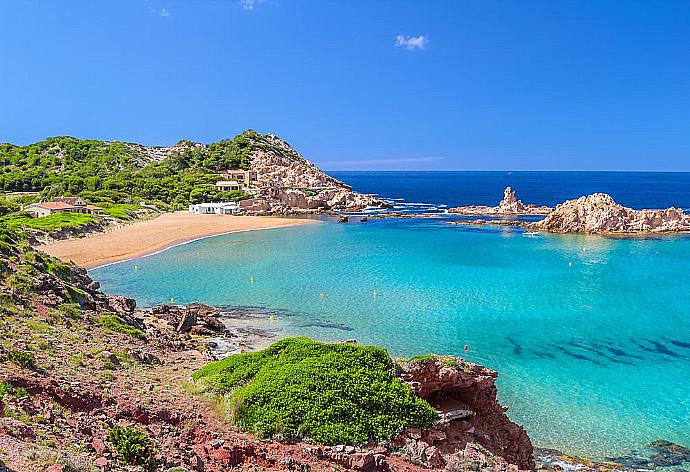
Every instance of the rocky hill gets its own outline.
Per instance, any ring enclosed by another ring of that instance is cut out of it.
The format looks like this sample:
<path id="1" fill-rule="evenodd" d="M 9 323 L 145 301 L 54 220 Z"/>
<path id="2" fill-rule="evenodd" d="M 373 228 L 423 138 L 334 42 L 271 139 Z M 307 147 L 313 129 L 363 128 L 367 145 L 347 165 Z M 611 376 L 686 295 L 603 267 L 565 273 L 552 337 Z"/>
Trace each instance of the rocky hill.
<path id="1" fill-rule="evenodd" d="M 231 138 L 208 144 L 181 141 L 170 147 L 154 147 L 116 141 L 83 140 L 69 137 L 57 137 L 26 146 L 0 144 L 0 191 L 15 192 L 40 192 L 40 200 L 48 200 L 59 195 L 77 195 L 91 202 L 136 203 L 143 201 L 154 204 L 163 209 L 184 209 L 191 203 L 252 200 L 244 205 L 247 213 L 310 213 L 337 210 L 358 210 L 368 206 L 385 205 L 381 200 L 353 192 L 349 186 L 327 175 L 289 146 L 286 142 L 272 134 L 262 134 L 249 130 Z M 257 177 L 249 189 L 222 192 L 214 185 L 229 168 L 251 170 Z"/>
<path id="2" fill-rule="evenodd" d="M 256 183 L 257 190 L 254 198 L 242 202 L 241 206 L 249 213 L 257 214 L 272 213 L 286 214 L 295 213 L 314 213 L 337 210 L 346 211 L 359 211 L 367 207 L 383 207 L 387 204 L 376 197 L 355 193 L 350 186 L 328 175 L 292 148 L 283 140 L 272 134 L 264 135 L 251 131 L 242 134 L 249 143 L 249 153 L 250 168 L 257 176 Z"/>

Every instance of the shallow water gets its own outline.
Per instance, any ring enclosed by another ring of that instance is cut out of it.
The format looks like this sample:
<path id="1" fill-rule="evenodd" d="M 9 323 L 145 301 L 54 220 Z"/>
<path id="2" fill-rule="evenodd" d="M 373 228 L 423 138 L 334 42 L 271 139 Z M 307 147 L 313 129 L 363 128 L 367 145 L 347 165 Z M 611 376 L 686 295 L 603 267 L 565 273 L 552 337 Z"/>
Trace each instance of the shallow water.
<path id="1" fill-rule="evenodd" d="M 690 446 L 690 310 L 687 297 L 690 292 L 690 237 L 680 236 L 629 239 L 565 235 L 523 236 L 521 229 L 449 225 L 444 219 L 426 220 L 371 220 L 365 224 L 329 223 L 221 236 L 180 246 L 160 254 L 91 271 L 106 291 L 132 296 L 143 307 L 168 302 L 172 296 L 177 304 L 197 301 L 220 305 L 263 306 L 280 312 L 275 323 L 289 334 L 301 334 L 324 340 L 351 339 L 386 346 L 393 355 L 407 356 L 430 352 L 457 354 L 500 371 L 499 394 L 513 420 L 524 425 L 535 443 L 593 457 L 621 454 L 660 438 Z"/>

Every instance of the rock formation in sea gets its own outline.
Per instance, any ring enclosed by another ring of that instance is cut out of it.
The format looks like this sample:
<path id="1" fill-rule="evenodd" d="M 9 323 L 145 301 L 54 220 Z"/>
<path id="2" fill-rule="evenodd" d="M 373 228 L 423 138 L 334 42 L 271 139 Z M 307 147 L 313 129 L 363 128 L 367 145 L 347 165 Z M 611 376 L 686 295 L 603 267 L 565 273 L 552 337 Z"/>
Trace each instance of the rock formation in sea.
<path id="1" fill-rule="evenodd" d="M 503 198 L 498 205 L 493 207 L 480 205 L 464 206 L 460 207 L 450 208 L 447 212 L 468 216 L 487 215 L 507 216 L 522 215 L 546 215 L 554 209 L 546 206 L 537 206 L 533 204 L 524 204 L 516 198 L 515 193 L 510 186 L 505 188 Z"/>
<path id="2" fill-rule="evenodd" d="M 554 211 L 550 213 L 541 221 L 526 225 L 531 228 L 541 230 L 564 233 L 646 233 L 690 231 L 690 215 L 685 215 L 682 209 L 671 208 L 658 210 L 636 210 L 617 204 L 610 195 L 603 193 L 596 193 L 559 204 Z"/>
<path id="3" fill-rule="evenodd" d="M 533 446 L 525 430 L 508 419 L 506 409 L 498 403 L 495 381 L 498 375 L 495 371 L 451 356 L 429 356 L 406 363 L 401 363 L 399 377 L 409 385 L 414 394 L 426 400 L 440 412 L 440 418 L 430 430 L 408 430 L 396 441 L 402 446 L 404 453 L 414 462 L 435 468 L 449 467 L 453 470 L 472 470 L 472 463 L 491 464 L 490 470 L 506 470 L 517 467 L 522 470 L 534 468 Z"/>

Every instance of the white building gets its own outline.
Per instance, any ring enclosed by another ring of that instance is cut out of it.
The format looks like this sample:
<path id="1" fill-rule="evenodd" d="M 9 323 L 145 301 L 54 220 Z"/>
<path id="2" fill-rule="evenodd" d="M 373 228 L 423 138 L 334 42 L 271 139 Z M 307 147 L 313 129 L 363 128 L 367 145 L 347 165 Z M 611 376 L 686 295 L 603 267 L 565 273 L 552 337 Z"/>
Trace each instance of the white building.
<path id="1" fill-rule="evenodd" d="M 189 207 L 189 212 L 195 214 L 209 214 L 232 215 L 237 215 L 242 213 L 242 210 L 237 202 L 222 202 L 218 203 L 203 203 L 191 205 Z"/>

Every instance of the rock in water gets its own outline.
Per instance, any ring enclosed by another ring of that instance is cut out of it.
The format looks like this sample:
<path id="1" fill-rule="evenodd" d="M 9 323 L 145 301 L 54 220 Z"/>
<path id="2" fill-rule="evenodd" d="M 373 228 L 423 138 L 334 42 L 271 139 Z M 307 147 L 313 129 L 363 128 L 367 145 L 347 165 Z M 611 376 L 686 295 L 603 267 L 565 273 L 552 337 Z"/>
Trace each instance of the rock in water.
<path id="1" fill-rule="evenodd" d="M 541 221 L 530 225 L 536 229 L 565 233 L 571 232 L 578 233 L 630 233 L 690 231 L 690 215 L 685 215 L 681 209 L 672 208 L 660 210 L 634 210 L 616 203 L 610 195 L 602 193 L 597 193 L 560 203 L 554 211 L 549 214 Z"/>
<path id="2" fill-rule="evenodd" d="M 504 190 L 503 198 L 498 205 L 493 207 L 478 205 L 467 206 L 451 208 L 447 211 L 450 213 L 455 213 L 463 215 L 499 215 L 503 216 L 526 215 L 546 215 L 554 209 L 546 206 L 537 206 L 532 204 L 524 205 L 522 201 L 517 199 L 515 193 L 509 185 Z"/>

